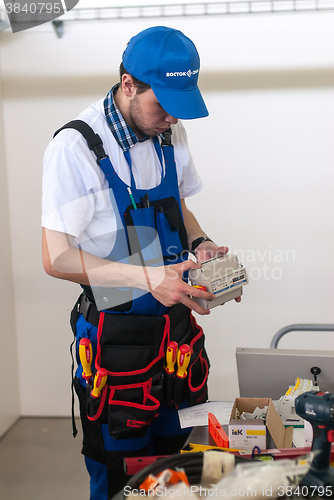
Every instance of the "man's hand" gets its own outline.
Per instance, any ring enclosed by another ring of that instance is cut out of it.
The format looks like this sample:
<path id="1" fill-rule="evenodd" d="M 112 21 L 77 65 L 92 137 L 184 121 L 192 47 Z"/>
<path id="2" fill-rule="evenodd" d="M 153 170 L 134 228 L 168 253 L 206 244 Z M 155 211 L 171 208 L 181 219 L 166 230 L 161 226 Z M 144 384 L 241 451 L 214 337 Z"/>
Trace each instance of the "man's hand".
<path id="1" fill-rule="evenodd" d="M 214 243 L 210 241 L 205 241 L 199 245 L 195 250 L 195 255 L 198 263 L 201 263 L 208 260 L 213 259 L 211 258 L 222 256 L 227 254 L 228 252 L 228 247 L 224 246 L 219 246 Z"/>
<path id="2" fill-rule="evenodd" d="M 170 307 L 175 304 L 182 303 L 199 314 L 204 315 L 208 315 L 210 311 L 199 306 L 191 297 L 202 298 L 208 300 L 214 299 L 214 294 L 193 287 L 189 285 L 182 280 L 182 274 L 190 269 L 197 269 L 201 266 L 190 260 L 177 264 L 153 268 L 146 268 L 149 279 L 149 290 L 154 297 L 166 307 Z"/>
<path id="3" fill-rule="evenodd" d="M 199 264 L 215 257 L 219 257 L 228 254 L 228 247 L 224 246 L 219 246 L 214 243 L 210 241 L 205 241 L 198 246 L 195 251 L 195 255 Z M 236 302 L 241 302 L 241 296 L 235 299 Z"/>

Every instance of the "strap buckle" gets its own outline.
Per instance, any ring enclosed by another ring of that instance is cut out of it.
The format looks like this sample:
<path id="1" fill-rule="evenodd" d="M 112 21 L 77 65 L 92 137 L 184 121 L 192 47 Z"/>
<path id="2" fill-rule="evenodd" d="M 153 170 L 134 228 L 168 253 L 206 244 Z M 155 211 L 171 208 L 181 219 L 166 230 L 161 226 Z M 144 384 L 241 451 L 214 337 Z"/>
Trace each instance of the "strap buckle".
<path id="1" fill-rule="evenodd" d="M 95 134 L 94 136 L 90 137 L 87 141 L 89 148 L 89 149 L 93 151 L 97 158 L 97 162 L 99 165 L 100 160 L 107 157 L 107 155 L 103 147 L 103 143 L 99 135 Z"/>
<path id="2" fill-rule="evenodd" d="M 172 135 L 172 131 L 170 127 L 169 129 L 165 131 L 162 135 L 162 139 L 161 146 L 171 146 L 172 144 L 171 139 Z"/>
<path id="3" fill-rule="evenodd" d="M 83 316 L 86 322 L 88 319 L 90 311 L 92 304 L 88 298 L 85 294 L 83 294 L 79 308 L 79 311 Z"/>

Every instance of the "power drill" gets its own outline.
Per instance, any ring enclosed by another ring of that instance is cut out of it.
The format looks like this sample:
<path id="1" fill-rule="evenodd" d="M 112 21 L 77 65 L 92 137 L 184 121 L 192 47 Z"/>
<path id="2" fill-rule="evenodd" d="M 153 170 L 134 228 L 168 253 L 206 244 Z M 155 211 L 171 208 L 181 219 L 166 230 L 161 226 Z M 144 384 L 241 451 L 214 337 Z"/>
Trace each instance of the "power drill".
<path id="1" fill-rule="evenodd" d="M 308 391 L 298 396 L 295 401 L 295 408 L 298 415 L 311 423 L 313 430 L 313 435 L 312 450 L 315 454 L 309 471 L 302 481 L 300 486 L 312 487 L 316 487 L 318 496 L 326 496 L 326 486 L 328 487 L 327 493 L 331 491 L 334 496 L 334 468 L 330 466 L 331 443 L 334 442 L 334 394 L 326 393 L 318 391 Z"/>

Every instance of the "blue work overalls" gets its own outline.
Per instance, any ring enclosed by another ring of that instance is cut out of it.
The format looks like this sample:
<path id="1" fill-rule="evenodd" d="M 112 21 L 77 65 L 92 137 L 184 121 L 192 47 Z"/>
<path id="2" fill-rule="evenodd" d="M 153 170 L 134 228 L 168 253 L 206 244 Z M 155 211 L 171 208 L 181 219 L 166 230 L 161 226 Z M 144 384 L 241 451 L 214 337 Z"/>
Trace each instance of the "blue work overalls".
<path id="1" fill-rule="evenodd" d="M 119 308 L 112 309 L 115 289 L 92 288 L 97 309 L 106 304 L 110 307 L 99 314 L 98 325 L 93 325 L 80 312 L 81 297 L 72 311 L 72 324 L 77 342 L 77 356 L 78 366 L 74 383 L 79 399 L 84 438 L 83 443 L 83 452 L 91 480 L 91 500 L 107 500 L 123 487 L 126 481 L 123 469 L 123 457 L 141 455 L 175 453 L 182 445 L 190 429 L 181 429 L 176 409 L 162 404 L 163 375 L 167 342 L 172 339 L 190 345 L 192 354 L 185 396 L 177 408 L 207 401 L 207 380 L 209 364 L 204 347 L 204 334 L 187 308 L 180 304 L 168 310 L 150 294 L 138 289 L 127 290 L 123 289 L 117 290 L 116 302 L 123 293 L 125 302 L 130 297 L 128 308 L 120 312 Z M 111 200 L 116 217 L 118 230 L 114 247 L 108 258 L 113 261 L 139 264 L 143 266 L 173 264 L 187 259 L 186 242 L 182 246 L 180 235 L 184 229 L 173 146 L 161 144 L 155 136 L 154 145 L 161 164 L 161 184 L 149 190 L 137 190 L 132 172 L 130 152 L 125 153 L 131 174 L 131 188 L 133 199 L 129 197 L 128 186 L 119 178 L 104 150 L 99 149 L 98 162 L 109 183 Z M 89 387 L 83 377 L 78 351 L 78 343 L 81 338 L 89 338 L 93 348 L 93 367 L 105 367 L 108 371 L 108 384 L 104 388 L 99 399 L 91 397 Z M 139 329 L 138 345 L 132 346 L 136 341 L 135 336 L 128 345 L 115 347 L 115 338 L 125 344 L 141 323 L 148 326 L 148 335 Z M 133 400 L 119 401 L 121 393 L 130 394 Z M 145 394 L 145 402 L 138 401 L 138 390 Z M 135 368 L 128 368 L 126 359 L 134 360 Z M 115 335 L 105 347 L 104 340 L 114 334 L 115 329 Z M 153 437 L 156 445 L 162 444 L 162 448 L 152 449 Z M 71 122 L 64 128 L 78 128 Z M 114 354 L 109 355 L 110 348 L 114 348 Z M 125 327 L 113 326 L 121 322 Z M 159 241 L 153 238 L 157 231 Z M 146 366 L 141 359 L 147 357 Z M 164 170 L 161 150 L 165 161 Z"/>

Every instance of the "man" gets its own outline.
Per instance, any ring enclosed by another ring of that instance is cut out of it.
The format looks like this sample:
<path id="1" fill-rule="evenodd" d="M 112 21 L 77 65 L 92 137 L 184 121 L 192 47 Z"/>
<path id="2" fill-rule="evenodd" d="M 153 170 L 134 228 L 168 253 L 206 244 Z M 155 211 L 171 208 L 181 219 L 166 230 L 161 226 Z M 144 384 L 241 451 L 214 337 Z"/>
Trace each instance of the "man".
<path id="1" fill-rule="evenodd" d="M 120 83 L 114 86 L 104 100 L 97 101 L 58 133 L 47 149 L 44 164 L 43 197 L 43 262 L 46 272 L 52 276 L 81 284 L 84 291 L 72 312 L 71 322 L 77 341 L 77 357 L 79 364 L 74 384 L 79 398 L 84 436 L 83 451 L 91 480 L 91 500 L 106 500 L 122 488 L 126 480 L 121 458 L 133 455 L 175 453 L 182 445 L 188 432 L 179 428 L 176 408 L 206 401 L 209 363 L 204 348 L 204 336 L 190 312 L 210 314 L 191 298 L 213 299 L 213 294 L 189 286 L 186 277 L 187 270 L 201 266 L 188 258 L 188 250 L 193 251 L 199 262 L 228 251 L 209 239 L 185 204 L 185 198 L 198 192 L 202 187 L 189 152 L 185 131 L 179 119 L 190 119 L 208 116 L 207 110 L 197 85 L 199 70 L 199 56 L 193 43 L 179 31 L 164 27 L 154 27 L 143 31 L 131 39 L 124 53 L 120 69 Z M 188 369 L 175 372 L 174 363 L 166 365 L 166 352 L 173 347 L 185 353 Z M 92 370 L 85 362 L 93 352 Z"/>

